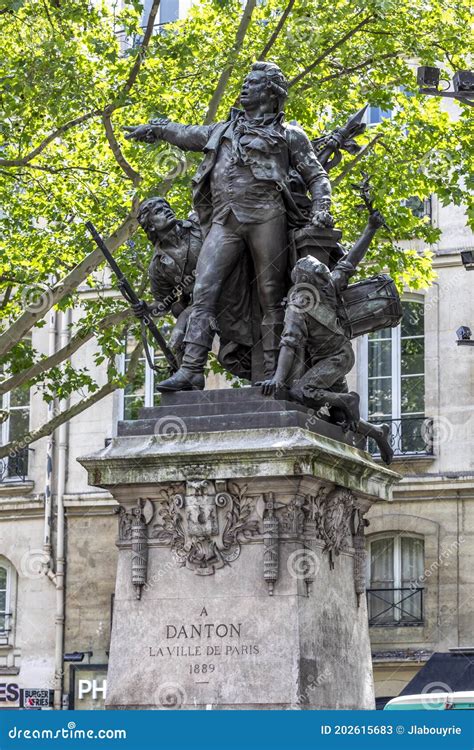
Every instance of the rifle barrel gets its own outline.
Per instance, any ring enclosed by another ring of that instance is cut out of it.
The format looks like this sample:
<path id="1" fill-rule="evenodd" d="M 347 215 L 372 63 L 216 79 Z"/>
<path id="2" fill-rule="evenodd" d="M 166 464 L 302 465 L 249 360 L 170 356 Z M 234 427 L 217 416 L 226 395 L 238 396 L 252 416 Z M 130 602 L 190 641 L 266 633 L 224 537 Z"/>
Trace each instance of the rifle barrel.
<path id="1" fill-rule="evenodd" d="M 92 223 L 88 220 L 86 227 L 109 264 L 116 276 L 119 282 L 119 288 L 122 294 L 129 304 L 133 305 L 140 302 L 139 298 L 136 294 L 107 247 L 104 241 Z M 143 320 L 162 351 L 172 371 L 175 372 L 178 368 L 178 364 L 174 354 L 154 322 L 150 317 L 145 316 Z"/>

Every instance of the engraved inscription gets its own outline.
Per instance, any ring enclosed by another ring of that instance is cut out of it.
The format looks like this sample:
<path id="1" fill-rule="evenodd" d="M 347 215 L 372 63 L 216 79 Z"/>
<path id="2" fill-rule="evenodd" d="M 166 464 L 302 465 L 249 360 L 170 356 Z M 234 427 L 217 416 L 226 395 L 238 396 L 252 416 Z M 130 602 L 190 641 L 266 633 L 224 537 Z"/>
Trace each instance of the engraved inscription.
<path id="1" fill-rule="evenodd" d="M 237 657 L 257 657 L 260 653 L 260 644 L 253 642 L 252 627 L 246 627 L 246 622 L 223 622 L 215 621 L 209 616 L 205 607 L 203 607 L 195 622 L 183 623 L 168 622 L 162 627 L 158 641 L 147 649 L 149 657 L 166 660 L 173 659 L 183 660 L 183 667 L 187 674 L 198 678 L 205 676 L 206 680 L 217 672 L 221 661 Z"/>

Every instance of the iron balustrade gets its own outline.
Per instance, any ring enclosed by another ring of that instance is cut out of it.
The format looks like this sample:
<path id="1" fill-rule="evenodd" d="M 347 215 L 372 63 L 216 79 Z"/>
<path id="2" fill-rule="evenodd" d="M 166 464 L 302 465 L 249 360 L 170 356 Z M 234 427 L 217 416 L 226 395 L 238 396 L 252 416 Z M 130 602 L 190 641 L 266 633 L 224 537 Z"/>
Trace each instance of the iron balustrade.
<path id="1" fill-rule="evenodd" d="M 418 455 L 433 455 L 433 419 L 422 416 L 410 417 L 406 416 L 399 419 L 369 419 L 370 423 L 378 425 L 384 424 L 388 424 L 390 428 L 389 440 L 394 452 L 394 456 Z M 368 440 L 368 451 L 373 455 L 380 455 L 380 451 L 374 440 L 370 438 Z"/>
<path id="2" fill-rule="evenodd" d="M 18 480 L 25 481 L 28 474 L 28 448 L 26 447 L 12 453 L 11 455 L 0 459 L 0 483 L 10 480 Z"/>
<path id="3" fill-rule="evenodd" d="M 369 626 L 390 626 L 394 627 L 423 624 L 423 587 L 414 587 L 366 589 L 369 621 Z"/>

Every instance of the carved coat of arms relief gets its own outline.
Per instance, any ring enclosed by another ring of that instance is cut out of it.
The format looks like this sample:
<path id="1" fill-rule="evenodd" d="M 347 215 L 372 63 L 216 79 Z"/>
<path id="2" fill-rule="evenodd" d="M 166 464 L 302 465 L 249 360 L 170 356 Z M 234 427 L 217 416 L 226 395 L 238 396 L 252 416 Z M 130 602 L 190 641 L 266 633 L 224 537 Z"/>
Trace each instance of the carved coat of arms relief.
<path id="1" fill-rule="evenodd" d="M 204 480 L 202 481 L 186 481 L 185 492 L 175 492 L 169 489 L 162 491 L 162 500 L 157 506 L 157 523 L 153 524 L 150 534 L 150 539 L 155 539 L 171 546 L 179 564 L 192 570 L 199 575 L 211 575 L 218 569 L 236 560 L 240 553 L 241 542 L 259 534 L 258 518 L 252 518 L 253 500 L 246 496 L 246 487 L 217 480 Z"/>

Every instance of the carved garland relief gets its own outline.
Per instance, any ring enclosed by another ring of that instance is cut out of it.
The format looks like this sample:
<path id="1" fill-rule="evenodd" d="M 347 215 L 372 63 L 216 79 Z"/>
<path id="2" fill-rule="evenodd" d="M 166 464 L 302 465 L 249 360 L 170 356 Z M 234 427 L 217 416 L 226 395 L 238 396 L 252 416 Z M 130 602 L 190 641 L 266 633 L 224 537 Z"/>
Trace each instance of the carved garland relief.
<path id="1" fill-rule="evenodd" d="M 296 494 L 289 503 L 277 502 L 274 493 L 264 493 L 262 519 L 257 515 L 255 498 L 248 496 L 247 487 L 221 480 L 188 480 L 185 485 L 175 485 L 162 490 L 160 502 L 139 499 L 136 507 L 128 511 L 120 505 L 116 510 L 119 517 L 119 542 L 130 544 L 132 549 L 132 581 L 139 599 L 146 580 L 149 541 L 155 540 L 171 547 L 179 566 L 184 566 L 198 575 L 210 575 L 239 558 L 242 543 L 254 539 L 263 541 L 263 576 L 271 596 L 279 577 L 279 548 L 281 539 L 293 538 L 303 544 L 302 553 L 307 552 L 307 565 L 303 562 L 303 574 L 308 593 L 315 576 L 311 560 L 315 555 L 315 542 L 323 542 L 323 552 L 328 554 L 330 568 L 334 568 L 334 558 L 345 550 L 355 548 L 354 570 L 357 595 L 363 592 L 365 584 L 364 520 L 355 503 L 355 497 L 351 491 L 340 487 L 321 487 L 315 495 Z"/>

